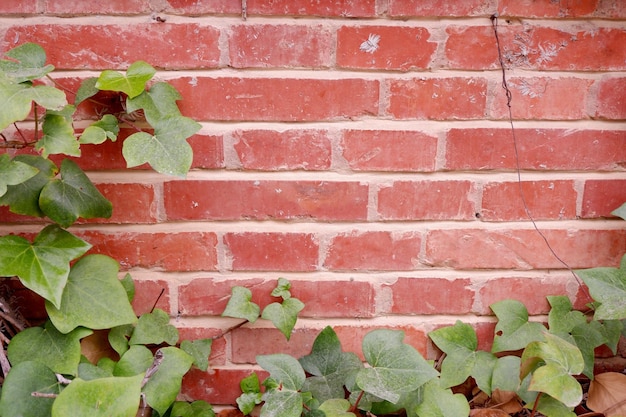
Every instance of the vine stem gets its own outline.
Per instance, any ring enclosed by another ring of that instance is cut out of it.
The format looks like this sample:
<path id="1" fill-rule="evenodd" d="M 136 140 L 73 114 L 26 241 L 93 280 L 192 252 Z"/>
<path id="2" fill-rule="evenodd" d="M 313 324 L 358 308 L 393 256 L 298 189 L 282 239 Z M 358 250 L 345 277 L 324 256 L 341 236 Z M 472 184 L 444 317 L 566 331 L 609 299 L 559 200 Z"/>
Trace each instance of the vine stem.
<path id="1" fill-rule="evenodd" d="M 354 413 L 357 411 L 359 402 L 360 402 L 364 394 L 364 392 L 365 391 L 361 390 L 355 402 L 350 409 L 350 412 Z"/>
<path id="2" fill-rule="evenodd" d="M 539 401 L 543 393 L 541 392 L 539 392 L 537 396 L 533 405 L 533 408 L 531 412 L 530 417 L 535 417 Z"/>

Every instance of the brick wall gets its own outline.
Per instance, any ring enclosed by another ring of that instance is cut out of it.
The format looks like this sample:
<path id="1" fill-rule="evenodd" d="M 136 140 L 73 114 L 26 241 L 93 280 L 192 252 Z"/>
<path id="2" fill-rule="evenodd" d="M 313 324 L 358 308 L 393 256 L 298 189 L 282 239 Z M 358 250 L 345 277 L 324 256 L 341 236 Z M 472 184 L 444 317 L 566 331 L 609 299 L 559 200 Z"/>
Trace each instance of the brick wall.
<path id="1" fill-rule="evenodd" d="M 231 401 L 239 394 L 236 379 L 246 375 L 257 354 L 280 352 L 306 354 L 319 329 L 334 324 L 346 350 L 360 351 L 360 339 L 370 328 L 387 327 L 405 329 L 408 341 L 430 358 L 434 354 L 425 334 L 458 319 L 474 324 L 487 347 L 493 327 L 488 305 L 504 298 L 522 299 L 534 316 L 547 313 L 546 295 L 567 294 L 581 307 L 587 300 L 577 281 L 551 253 L 529 220 L 521 202 L 516 166 L 520 167 L 523 192 L 530 210 L 554 251 L 572 268 L 616 265 L 626 248 L 626 229 L 608 214 L 626 199 L 626 3 L 620 0 L 551 1 L 501 0 L 247 0 L 248 19 L 243 21 L 238 0 L 115 0 L 99 1 L 53 0 L 3 0 L 0 4 L 0 51 L 31 40 L 40 43 L 59 72 L 59 81 L 71 86 L 94 70 L 127 67 L 133 60 L 146 60 L 159 69 L 158 77 L 169 81 L 183 94 L 182 112 L 202 123 L 203 131 L 191 139 L 195 152 L 193 169 L 186 180 L 160 176 L 147 169 L 125 170 L 118 142 L 84 150 L 80 163 L 115 206 L 112 219 L 98 223 L 85 222 L 72 229 L 95 245 L 93 251 L 113 255 L 138 283 L 137 312 L 149 310 L 163 288 L 159 306 L 169 312 L 185 338 L 213 336 L 234 322 L 216 317 L 223 310 L 232 285 L 248 285 L 261 305 L 271 302 L 267 294 L 279 276 L 292 280 L 293 294 L 307 304 L 290 343 L 263 321 L 239 329 L 215 342 L 210 375 L 195 372 L 187 381 L 187 394 L 217 403 Z M 519 152 L 516 159 L 490 15 L 499 12 L 499 35 L 511 94 Z M 0 232 L 37 230 L 33 222 L 2 210 Z M 372 34 L 381 39 L 363 46 Z"/>

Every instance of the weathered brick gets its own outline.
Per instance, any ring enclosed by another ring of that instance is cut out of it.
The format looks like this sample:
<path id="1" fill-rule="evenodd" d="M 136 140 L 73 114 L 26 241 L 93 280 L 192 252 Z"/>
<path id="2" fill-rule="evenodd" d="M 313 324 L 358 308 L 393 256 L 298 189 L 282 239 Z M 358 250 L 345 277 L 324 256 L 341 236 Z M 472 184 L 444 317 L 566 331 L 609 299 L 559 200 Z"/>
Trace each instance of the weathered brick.
<path id="1" fill-rule="evenodd" d="M 469 181 L 397 181 L 388 186 L 382 187 L 378 194 L 378 210 L 381 220 L 469 220 L 474 218 L 475 208 L 471 198 L 473 184 Z"/>
<path id="2" fill-rule="evenodd" d="M 323 0 L 312 2 L 308 0 L 275 0 L 271 2 L 247 2 L 247 13 L 250 17 L 254 15 L 275 16 L 283 16 L 287 15 L 304 16 L 347 17 L 372 17 L 376 15 L 376 0 Z M 198 2 L 194 0 L 167 0 L 169 6 L 168 10 L 180 13 L 195 15 L 220 13 L 229 14 L 241 14 L 241 3 L 225 0 L 213 0 L 209 2 Z"/>
<path id="3" fill-rule="evenodd" d="M 189 138 L 188 142 L 191 146 L 193 150 L 193 159 L 191 168 L 211 169 L 222 168 L 224 167 L 224 153 L 223 136 L 219 135 L 210 135 L 196 134 Z"/>
<path id="4" fill-rule="evenodd" d="M 516 135 L 520 168 L 532 170 L 623 170 L 626 166 L 625 131 L 593 130 L 535 129 L 517 128 Z M 479 129 L 450 129 L 447 134 L 445 170 L 489 170 L 494 169 L 515 170 L 516 166 L 513 137 L 510 129 L 477 128 Z"/>
<path id="5" fill-rule="evenodd" d="M 543 269 L 564 268 L 563 264 L 551 253 L 542 237 L 535 230 L 527 229 L 503 230 L 460 229 L 434 230 L 426 235 L 426 245 L 425 264 L 437 267 L 445 267 L 457 269 Z M 618 264 L 626 244 L 626 230 L 576 230 L 572 231 L 545 229 L 541 231 L 557 255 L 572 268 L 588 268 L 598 266 L 614 266 Z"/>
<path id="6" fill-rule="evenodd" d="M 460 2 L 451 2 L 443 0 L 389 0 L 388 11 L 389 15 L 394 16 L 401 16 L 405 17 L 416 16 L 483 16 L 492 14 L 495 10 L 497 6 L 497 0 L 468 0 Z"/>
<path id="7" fill-rule="evenodd" d="M 221 78 L 193 77 L 183 77 L 170 81 L 184 97 L 179 106 L 184 114 L 197 120 L 250 121 L 276 121 L 295 122 L 331 120 L 342 120 L 378 114 L 379 82 L 375 80 L 351 79 L 240 78 L 234 77 Z"/>
<path id="8" fill-rule="evenodd" d="M 320 328 L 315 328 L 311 326 L 303 327 L 296 327 L 291 334 L 289 341 L 287 341 L 284 335 L 276 328 L 257 327 L 250 327 L 244 326 L 234 330 L 231 334 L 232 352 L 232 362 L 236 364 L 255 364 L 257 355 L 273 354 L 279 352 L 291 355 L 297 358 L 301 357 L 310 353 L 315 339 L 321 330 Z"/>
<path id="9" fill-rule="evenodd" d="M 271 181 L 169 181 L 164 184 L 164 201 L 167 218 L 174 220 L 229 220 L 252 219 L 262 220 L 275 219 L 359 220 L 365 219 L 367 215 L 367 185 L 351 182 Z"/>
<path id="10" fill-rule="evenodd" d="M 59 24 L 33 25 L 18 25 L 10 27 L 5 33 L 4 42 L 12 47 L 25 42 L 37 42 L 46 50 L 48 61 L 59 69 L 125 69 L 133 62 L 139 60 L 148 60 L 152 66 L 169 69 L 202 68 L 214 68 L 218 66 L 220 53 L 218 46 L 219 30 L 215 28 L 196 24 L 144 23 L 136 23 L 132 25 L 64 25 Z"/>
<path id="11" fill-rule="evenodd" d="M 235 68 L 260 67 L 295 67 L 326 68 L 331 65 L 331 53 L 334 46 L 334 34 L 327 28 L 321 25 L 273 25 L 269 24 L 261 25 L 252 25 L 246 24 L 233 27 L 229 39 L 229 51 L 230 65 Z"/>
<path id="12" fill-rule="evenodd" d="M 282 132 L 271 130 L 248 130 L 235 132 L 234 136 L 237 141 L 234 147 L 244 169 L 273 171 L 280 170 L 324 170 L 330 168 L 332 157 L 331 143 L 327 131 L 317 130 L 297 130 L 293 129 Z"/>
<path id="13" fill-rule="evenodd" d="M 380 271 L 395 270 L 413 270 L 419 266 L 421 235 L 417 233 L 396 233 L 383 231 L 367 232 L 356 231 L 335 236 L 330 243 L 327 255 L 324 261 L 324 267 L 330 270 L 360 270 Z"/>
<path id="14" fill-rule="evenodd" d="M 267 372 L 256 369 L 239 369 L 217 367 L 211 368 L 205 372 L 195 368 L 186 373 L 182 383 L 181 394 L 184 398 L 191 400 L 203 400 L 213 404 L 223 404 L 232 405 L 236 404 L 236 400 L 241 394 L 240 381 L 254 372 L 258 374 L 261 381 L 268 376 Z"/>
<path id="15" fill-rule="evenodd" d="M 505 221 L 530 220 L 523 202 L 525 202 L 533 220 L 544 220 L 549 219 L 556 220 L 576 218 L 576 207 L 577 193 L 574 187 L 574 181 L 567 180 L 523 181 L 521 184 L 517 182 L 492 182 L 485 184 L 483 191 L 482 208 L 479 213 L 481 218 L 488 221 Z"/>
<path id="16" fill-rule="evenodd" d="M 313 271 L 317 269 L 319 247 L 314 235 L 303 233 L 266 233 L 245 232 L 241 233 L 228 233 L 224 235 L 224 243 L 229 254 L 232 259 L 232 270 L 237 271 Z"/>
<path id="17" fill-rule="evenodd" d="M 337 31 L 337 66 L 345 68 L 395 70 L 408 71 L 414 69 L 425 69 L 430 67 L 437 43 L 429 40 L 431 36 L 428 29 L 419 27 L 375 26 L 344 26 Z M 364 42 L 369 42 L 371 50 L 362 48 Z M 369 40 L 370 36 L 378 36 L 380 41 Z"/>
<path id="18" fill-rule="evenodd" d="M 614 120 L 622 120 L 626 119 L 626 99 L 623 92 L 626 90 L 626 78 L 604 78 L 599 83 L 599 88 L 596 99 L 595 110 L 593 114 L 595 118 Z"/>
<path id="19" fill-rule="evenodd" d="M 102 15 L 135 14 L 151 12 L 150 0 L 110 0 L 106 2 L 92 2 L 86 1 L 76 2 L 72 0 L 46 0 L 45 5 L 46 9 L 46 13 L 52 14 L 69 15 L 95 14 Z"/>
<path id="20" fill-rule="evenodd" d="M 583 193 L 581 218 L 613 217 L 610 213 L 626 202 L 626 180 L 586 180 Z"/>
<path id="21" fill-rule="evenodd" d="M 544 0 L 529 2 L 514 0 L 500 0 L 498 6 L 499 14 L 503 16 L 518 16 L 538 18 L 546 17 L 561 18 L 571 18 L 587 16 L 611 18 L 626 17 L 626 6 L 621 1 L 611 2 L 599 0 L 593 0 L 570 2 L 556 2 L 548 0 Z"/>
<path id="22" fill-rule="evenodd" d="M 171 313 L 170 294 L 168 282 L 164 280 L 134 280 L 135 292 L 132 302 L 133 309 L 138 316 L 142 314 L 151 312 L 154 308 L 158 308 L 169 314 Z"/>
<path id="23" fill-rule="evenodd" d="M 467 314 L 472 308 L 474 300 L 474 291 L 470 288 L 471 280 L 464 278 L 449 280 L 445 278 L 400 278 L 388 287 L 392 290 L 392 304 L 390 312 L 394 314 L 417 315 Z"/>
<path id="24" fill-rule="evenodd" d="M 399 119 L 417 119 L 450 120 L 477 119 L 485 116 L 487 83 L 485 79 L 473 77 L 472 78 L 453 77 L 449 78 L 440 78 L 402 79 L 389 81 L 390 103 L 388 112 L 393 117 Z"/>
<path id="25" fill-rule="evenodd" d="M 108 219 L 95 219 L 89 222 L 97 221 L 104 223 L 156 223 L 157 219 L 156 212 L 157 208 L 156 203 L 154 186 L 147 184 L 115 184 L 108 183 L 104 184 L 96 184 L 99 191 L 113 204 L 113 215 Z"/>
<path id="26" fill-rule="evenodd" d="M 38 0 L 5 0 L 0 3 L 0 14 L 15 15 L 30 14 L 38 12 Z"/>
<path id="27" fill-rule="evenodd" d="M 352 170 L 363 171 L 392 171 L 425 172 L 434 171 L 437 151 L 437 138 L 433 136 L 417 131 L 355 130 L 345 130 L 341 142 L 342 155 Z"/>

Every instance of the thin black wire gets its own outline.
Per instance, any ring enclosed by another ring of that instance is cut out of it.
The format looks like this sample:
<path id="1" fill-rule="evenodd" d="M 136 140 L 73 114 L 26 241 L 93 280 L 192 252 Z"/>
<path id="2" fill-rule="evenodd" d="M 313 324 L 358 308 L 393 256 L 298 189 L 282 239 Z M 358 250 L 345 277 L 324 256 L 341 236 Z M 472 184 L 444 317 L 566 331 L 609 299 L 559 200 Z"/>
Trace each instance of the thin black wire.
<path id="1" fill-rule="evenodd" d="M 583 282 L 576 274 L 572 268 L 555 252 L 544 233 L 539 229 L 533 216 L 528 206 L 523 189 L 522 183 L 520 162 L 518 149 L 518 145 L 512 112 L 512 93 L 507 83 L 505 66 L 502 54 L 498 31 L 498 16 L 495 14 L 491 16 L 492 25 L 496 41 L 499 62 L 502 74 L 502 88 L 504 89 L 507 101 L 506 103 L 508 110 L 508 119 L 511 129 L 511 133 L 513 144 L 516 167 L 517 181 L 520 195 L 525 212 L 532 224 L 536 232 L 541 236 L 550 252 L 574 277 L 589 300 L 593 300 Z"/>

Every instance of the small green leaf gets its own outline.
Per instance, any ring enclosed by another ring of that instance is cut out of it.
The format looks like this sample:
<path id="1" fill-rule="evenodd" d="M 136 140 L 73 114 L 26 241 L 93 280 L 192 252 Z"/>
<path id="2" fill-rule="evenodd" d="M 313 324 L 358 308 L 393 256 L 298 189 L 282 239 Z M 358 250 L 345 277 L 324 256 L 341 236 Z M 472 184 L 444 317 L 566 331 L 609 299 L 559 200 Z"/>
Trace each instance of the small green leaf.
<path id="1" fill-rule="evenodd" d="M 140 345 L 133 345 L 120 357 L 120 360 L 115 365 L 113 372 L 113 376 L 133 376 L 145 373 L 148 368 L 152 365 L 154 359 L 151 351 L 147 347 Z"/>
<path id="2" fill-rule="evenodd" d="M 83 80 L 76 93 L 74 105 L 77 106 L 84 101 L 89 98 L 97 94 L 100 90 L 95 86 L 98 78 L 94 77 L 90 77 Z"/>
<path id="3" fill-rule="evenodd" d="M 240 381 L 240 387 L 242 394 L 236 400 L 239 409 L 244 415 L 248 415 L 254 408 L 254 407 L 262 402 L 262 395 L 258 376 L 255 372 Z"/>
<path id="4" fill-rule="evenodd" d="M 43 134 L 42 138 L 37 141 L 35 148 L 46 158 L 52 154 L 63 154 L 71 156 L 81 156 L 79 144 L 74 134 L 74 129 L 72 123 L 71 114 L 76 110 L 74 106 L 68 105 L 61 112 L 47 111 L 44 117 L 42 127 Z"/>
<path id="5" fill-rule="evenodd" d="M 492 349 L 492 353 L 496 353 L 506 351 L 513 351 L 522 349 L 528 345 L 531 341 L 543 340 L 543 334 L 546 330 L 541 323 L 533 322 L 528 322 L 528 312 L 525 306 L 521 302 L 509 299 L 492 304 L 490 307 L 497 317 L 498 321 L 495 330 L 495 334 Z"/>
<path id="6" fill-rule="evenodd" d="M 18 155 L 13 158 L 13 161 L 22 163 L 30 166 L 39 171 L 35 176 L 24 182 L 14 185 L 8 185 L 6 194 L 0 198 L 0 205 L 9 205 L 10 211 L 14 213 L 26 215 L 34 217 L 43 217 L 44 215 L 39 206 L 39 197 L 44 186 L 53 179 L 59 169 L 51 161 L 40 156 L 30 155 Z"/>
<path id="7" fill-rule="evenodd" d="M 275 327 L 283 333 L 287 340 L 289 340 L 292 332 L 297 320 L 298 313 L 304 308 L 304 304 L 299 300 L 295 298 L 289 298 L 280 303 L 272 303 L 264 308 L 261 318 L 271 320 Z"/>
<path id="8" fill-rule="evenodd" d="M 157 371 L 150 377 L 143 390 L 148 404 L 162 416 L 175 400 L 181 388 L 182 378 L 192 365 L 194 359 L 189 355 L 176 347 L 166 347 L 158 350 L 164 355 L 162 361 L 159 365 Z"/>
<path id="9" fill-rule="evenodd" d="M 79 144 L 100 144 L 104 142 L 108 139 L 114 142 L 117 140 L 117 136 L 119 132 L 119 126 L 116 118 L 111 115 L 104 115 L 101 120 L 93 123 L 85 129 L 79 139 Z"/>
<path id="10" fill-rule="evenodd" d="M 42 189 L 40 197 L 40 206 L 43 212 L 52 220 L 64 227 L 68 227 L 80 217 L 88 219 L 101 217 L 106 218 L 110 217 L 112 213 L 112 204 L 102 195 L 76 163 L 66 158 L 61 165 L 61 178 L 51 181 Z"/>
<path id="11" fill-rule="evenodd" d="M 582 388 L 579 382 L 572 376 L 567 373 L 560 367 L 554 364 L 549 363 L 539 368 L 534 372 L 528 390 L 546 393 L 564 404 L 568 407 L 574 407 L 582 401 Z"/>
<path id="12" fill-rule="evenodd" d="M 436 378 L 426 383 L 421 390 L 422 390 L 423 401 L 417 406 L 416 411 L 419 416 L 424 417 L 465 417 L 469 415 L 470 411 L 469 405 L 465 397 L 461 394 L 453 394 L 451 390 L 440 387 L 439 382 Z"/>
<path id="13" fill-rule="evenodd" d="M 344 399 L 337 398 L 333 399 L 329 399 L 325 401 L 320 405 L 319 409 L 324 412 L 326 417 L 357 417 L 354 413 L 347 411 L 350 409 L 351 405 L 349 401 Z"/>
<path id="14" fill-rule="evenodd" d="M 620 268 L 600 267 L 576 271 L 577 275 L 582 279 L 589 288 L 590 293 L 594 300 L 600 303 L 594 314 L 595 320 L 620 320 L 626 318 L 626 304 L 624 301 L 626 298 L 626 255 L 624 255 L 621 261 Z"/>
<path id="15" fill-rule="evenodd" d="M 126 273 L 123 279 L 120 280 L 121 283 L 126 291 L 129 302 L 132 302 L 134 298 L 135 292 L 135 287 L 134 282 L 130 274 Z"/>
<path id="16" fill-rule="evenodd" d="M 0 198 L 6 194 L 9 185 L 17 185 L 25 182 L 35 176 L 39 172 L 36 168 L 22 162 L 14 160 L 7 154 L 0 154 Z"/>
<path id="17" fill-rule="evenodd" d="M 279 278 L 277 284 L 276 288 L 274 288 L 270 294 L 274 297 L 280 297 L 284 299 L 285 300 L 290 298 L 291 296 L 290 289 L 291 287 L 291 283 L 287 280 L 283 278 Z"/>
<path id="18" fill-rule="evenodd" d="M 55 398 L 35 397 L 31 393 L 36 392 L 47 394 L 59 394 L 61 387 L 57 380 L 55 373 L 47 367 L 39 362 L 30 361 L 16 364 L 12 367 L 3 383 L 0 401 L 0 414 L 4 417 L 49 417 Z"/>
<path id="19" fill-rule="evenodd" d="M 152 125 L 159 120 L 172 116 L 180 116 L 181 114 L 176 102 L 182 98 L 176 89 L 168 83 L 162 82 L 152 85 L 149 91 L 145 91 L 134 98 L 128 98 L 127 101 L 126 111 L 129 113 L 142 109 L 148 122 Z"/>
<path id="20" fill-rule="evenodd" d="M 62 391 L 54 402 L 52 409 L 52 417 L 82 416 L 99 417 L 134 417 L 139 407 L 140 394 L 143 375 L 128 377 L 114 377 L 97 379 L 89 381 L 85 381 L 77 378 Z"/>
<path id="21" fill-rule="evenodd" d="M 179 336 L 178 331 L 175 326 L 169 324 L 170 317 L 167 313 L 159 309 L 154 309 L 153 313 L 146 313 L 140 316 L 134 331 L 130 340 L 130 345 L 144 345 L 151 344 L 158 345 L 164 342 L 170 345 L 174 345 L 178 340 Z"/>
<path id="22" fill-rule="evenodd" d="M 624 220 L 626 220 L 626 202 L 625 202 L 618 208 L 611 212 L 612 215 L 622 218 Z"/>
<path id="23" fill-rule="evenodd" d="M 198 400 L 190 403 L 183 401 L 175 401 L 171 409 L 170 417 L 215 417 L 215 413 L 211 405 L 202 400 Z"/>
<path id="24" fill-rule="evenodd" d="M 222 316 L 226 317 L 241 318 L 253 323 L 257 320 L 260 314 L 260 307 L 255 303 L 251 301 L 252 297 L 252 294 L 250 290 L 244 287 L 238 286 L 234 286 L 231 290 L 232 294 L 222 314 Z"/>
<path id="25" fill-rule="evenodd" d="M 207 370 L 209 365 L 209 361 L 208 359 L 211 352 L 212 343 L 213 339 L 199 339 L 201 340 L 188 341 L 190 340 L 185 340 L 180 344 L 180 348 L 194 358 L 194 365 L 198 368 L 203 371 Z"/>
<path id="26" fill-rule="evenodd" d="M 78 326 L 82 326 L 93 329 L 104 329 L 136 322 L 136 315 L 127 299 L 125 290 L 117 277 L 119 266 L 115 259 L 102 255 L 89 255 L 82 258 L 72 267 L 60 304 L 60 308 L 56 308 L 51 302 L 46 302 L 46 309 L 51 320 L 57 329 L 64 333 L 68 333 Z"/>
<path id="27" fill-rule="evenodd" d="M 137 96 L 145 90 L 146 84 L 156 73 L 155 69 L 144 61 L 137 61 L 130 65 L 125 75 L 116 71 L 106 70 L 101 73 L 95 85 L 99 90 L 106 90 L 122 92 L 132 98 Z"/>
<path id="28" fill-rule="evenodd" d="M 35 43 L 25 43 L 6 52 L 5 55 L 12 60 L 0 60 L 0 70 L 4 72 L 17 82 L 21 83 L 27 81 L 31 81 L 42 77 L 54 70 L 54 66 L 45 64 L 46 58 L 46 54 L 43 48 L 39 45 Z"/>
<path id="29" fill-rule="evenodd" d="M 109 343 L 114 350 L 121 356 L 129 349 L 129 340 L 132 334 L 134 329 L 134 325 L 128 324 L 114 327 L 109 331 L 108 338 Z"/>

